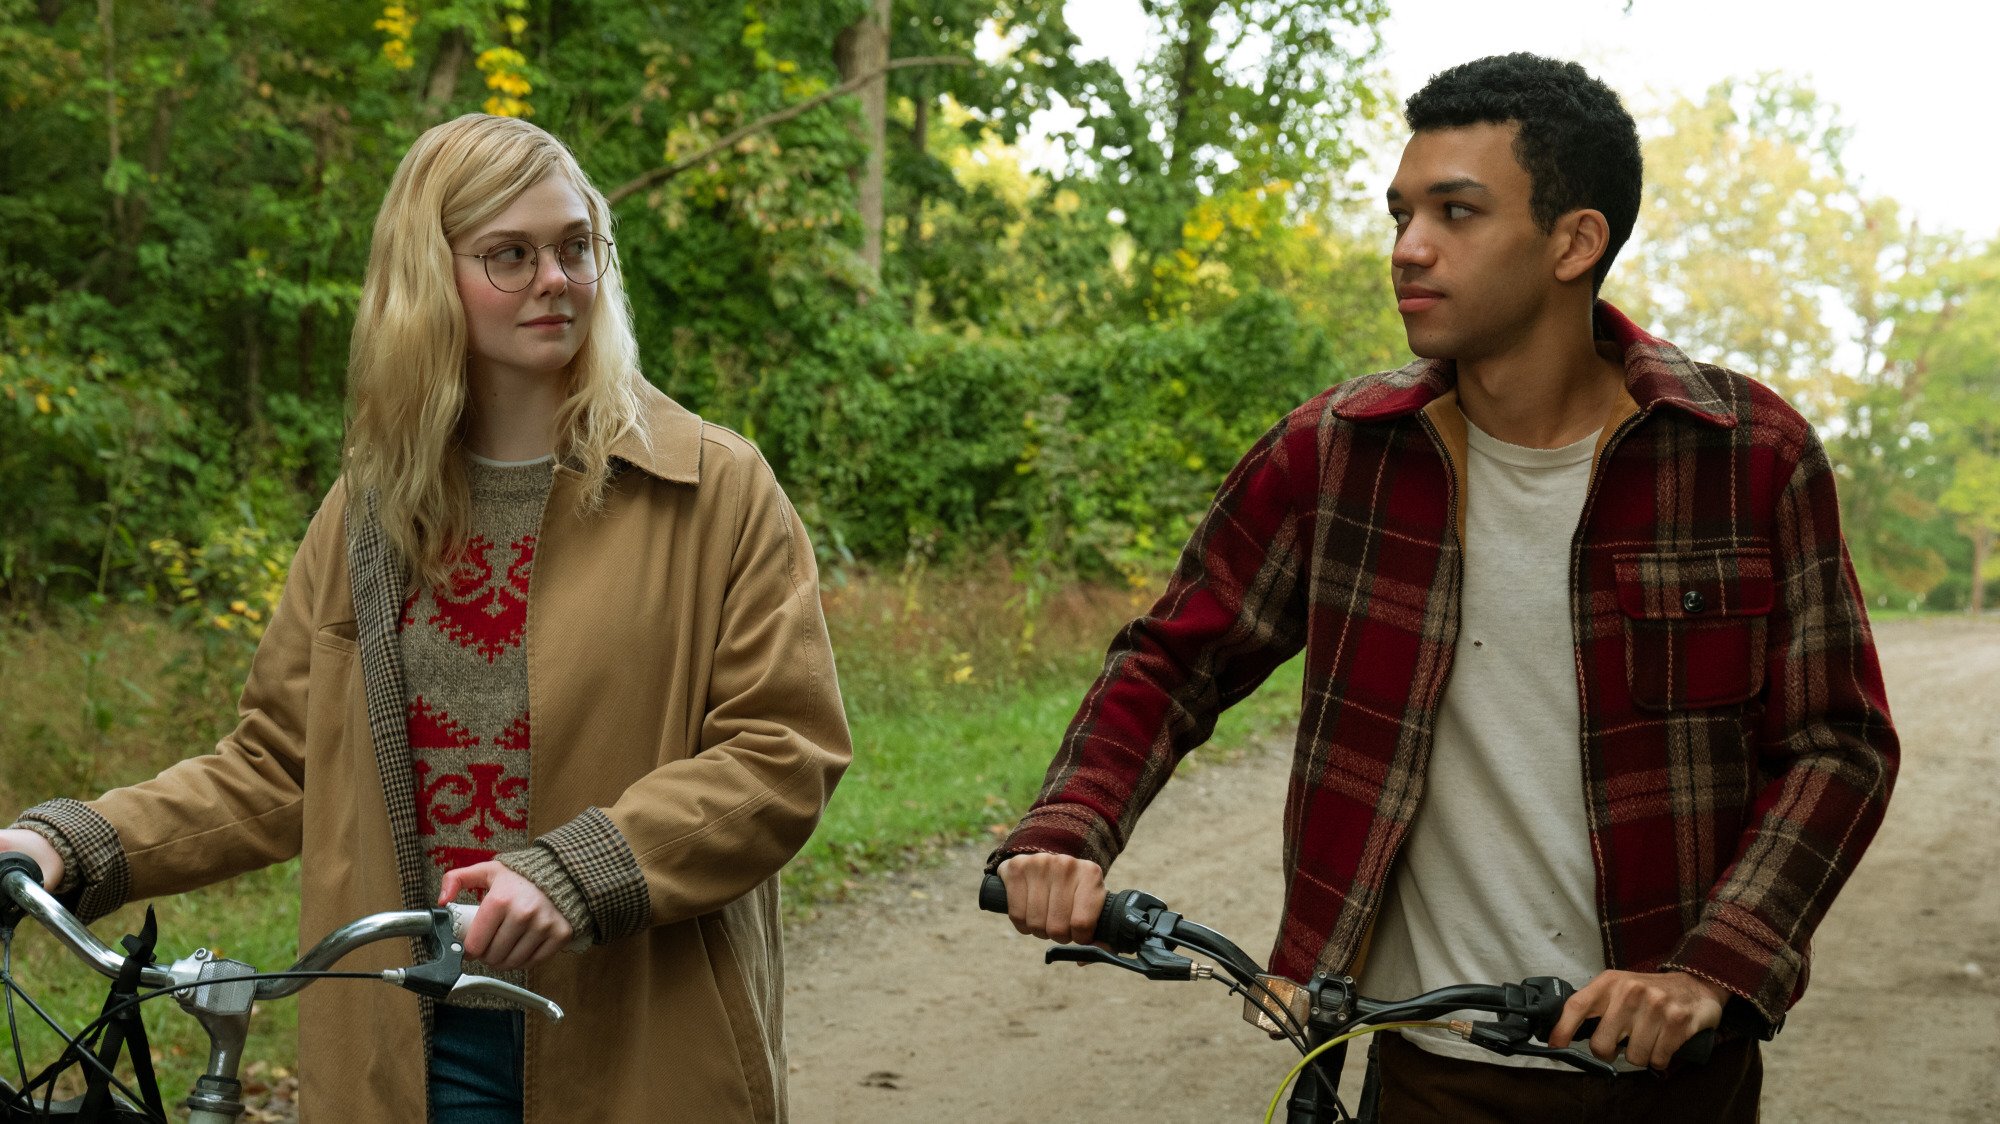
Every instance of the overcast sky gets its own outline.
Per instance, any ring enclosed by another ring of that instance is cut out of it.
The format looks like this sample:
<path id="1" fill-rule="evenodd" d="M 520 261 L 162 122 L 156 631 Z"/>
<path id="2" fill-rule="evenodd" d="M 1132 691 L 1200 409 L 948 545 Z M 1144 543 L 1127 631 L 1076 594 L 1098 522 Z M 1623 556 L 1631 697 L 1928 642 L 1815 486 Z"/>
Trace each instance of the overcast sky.
<path id="1" fill-rule="evenodd" d="M 1390 0 L 1383 62 L 1400 99 L 1439 69 L 1483 55 L 1523 50 L 1579 61 L 1618 91 L 1637 114 L 1680 93 L 1696 98 L 1715 81 L 1773 70 L 1806 79 L 1854 130 L 1846 157 L 1867 192 L 1894 197 L 1931 229 L 1955 229 L 1982 240 L 2000 233 L 2000 128 L 1991 112 L 2000 84 L 2000 4 L 1984 0 L 1635 0 L 1628 15 L 1621 0 Z M 1065 12 L 1088 57 L 1104 56 L 1129 71 L 1145 48 L 1140 0 L 1069 0 Z M 1397 151 L 1372 161 L 1392 169 Z"/>

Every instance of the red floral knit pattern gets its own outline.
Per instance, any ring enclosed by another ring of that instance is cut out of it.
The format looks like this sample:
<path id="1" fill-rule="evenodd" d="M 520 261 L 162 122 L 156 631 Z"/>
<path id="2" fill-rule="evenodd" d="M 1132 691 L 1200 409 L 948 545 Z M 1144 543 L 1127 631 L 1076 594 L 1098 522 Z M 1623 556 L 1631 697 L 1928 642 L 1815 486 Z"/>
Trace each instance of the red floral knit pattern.
<path id="1" fill-rule="evenodd" d="M 411 593 L 401 618 L 401 640 L 410 692 L 407 726 L 416 782 L 419 832 L 430 863 L 430 885 L 435 892 L 445 872 L 527 847 L 531 736 L 525 641 L 537 527 L 551 478 L 549 464 L 507 467 L 472 465 L 473 531 L 444 582 Z"/>

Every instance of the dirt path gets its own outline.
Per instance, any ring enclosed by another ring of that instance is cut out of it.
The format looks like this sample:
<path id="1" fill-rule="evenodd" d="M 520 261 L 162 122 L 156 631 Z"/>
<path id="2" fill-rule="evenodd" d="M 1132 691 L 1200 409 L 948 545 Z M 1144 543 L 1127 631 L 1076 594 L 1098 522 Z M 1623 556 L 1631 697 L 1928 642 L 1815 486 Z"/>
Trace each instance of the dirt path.
<path id="1" fill-rule="evenodd" d="M 1214 983 L 1155 984 L 1109 968 L 1043 967 L 1040 945 L 972 906 L 982 849 L 969 849 L 943 866 L 888 880 L 859 900 L 789 933 L 789 1029 L 795 1118 L 800 1124 L 1121 1119 L 1197 1123 L 1257 1120 L 1294 1054 L 1240 1022 L 1240 1005 Z M 1902 621 L 1877 630 L 1892 703 L 1907 754 L 1890 818 L 1818 935 L 1814 983 L 1777 1041 L 1767 1047 L 1765 1119 L 1773 1124 L 1855 1119 L 1875 1123 L 2000 1120 L 2000 830 L 2000 625 Z M 1236 763 L 1183 769 L 1139 828 L 1112 881 L 1146 888 L 1238 939 L 1255 957 L 1267 953 L 1279 903 L 1277 814 L 1287 761 L 1268 748 Z"/>

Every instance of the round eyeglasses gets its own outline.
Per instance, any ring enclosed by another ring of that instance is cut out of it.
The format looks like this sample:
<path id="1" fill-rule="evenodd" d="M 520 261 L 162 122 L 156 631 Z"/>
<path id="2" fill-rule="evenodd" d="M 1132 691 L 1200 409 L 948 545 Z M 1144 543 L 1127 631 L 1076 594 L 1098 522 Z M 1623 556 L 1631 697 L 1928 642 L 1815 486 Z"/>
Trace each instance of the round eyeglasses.
<path id="1" fill-rule="evenodd" d="M 482 253 L 472 254 L 454 252 L 454 256 L 477 259 L 481 261 L 490 283 L 503 292 L 519 292 L 532 284 L 539 271 L 539 249 L 554 249 L 561 272 L 573 283 L 583 285 L 595 283 L 611 265 L 613 241 L 597 233 L 579 233 L 567 236 L 560 241 L 538 247 L 528 242 L 512 240 L 499 243 Z"/>

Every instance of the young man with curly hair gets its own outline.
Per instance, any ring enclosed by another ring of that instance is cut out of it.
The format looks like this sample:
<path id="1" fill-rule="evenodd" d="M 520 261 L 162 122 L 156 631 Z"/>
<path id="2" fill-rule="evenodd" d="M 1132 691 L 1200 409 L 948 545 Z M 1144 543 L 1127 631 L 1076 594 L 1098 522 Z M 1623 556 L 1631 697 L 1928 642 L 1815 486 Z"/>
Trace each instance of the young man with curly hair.
<path id="1" fill-rule="evenodd" d="M 1884 815 L 1898 753 L 1868 623 L 1838 526 L 1833 474 L 1810 425 L 1767 388 L 1652 337 L 1596 294 L 1638 214 L 1642 166 L 1636 127 L 1614 92 L 1576 65 L 1519 53 L 1478 60 L 1437 74 L 1405 107 L 1412 134 L 1388 193 L 1395 293 L 1416 363 L 1335 386 L 1283 418 L 1230 473 L 1154 609 L 1122 630 L 1065 738 L 1037 802 L 994 856 L 1017 928 L 1056 941 L 1089 941 L 1104 893 L 1103 873 L 1178 759 L 1208 736 L 1218 713 L 1303 649 L 1306 689 L 1284 819 L 1285 911 L 1270 966 L 1293 979 L 1351 972 L 1367 995 L 1404 996 L 1453 982 L 1560 976 L 1578 985 L 1551 1042 L 1564 1047 L 1586 1017 L 1601 1019 L 1587 1047 L 1626 1072 L 1593 1079 L 1544 1060 L 1501 1058 L 1437 1032 L 1381 1036 L 1381 1111 L 1388 1121 L 1754 1121 L 1761 1077 L 1757 1040 L 1773 1034 L 1806 985 L 1810 937 Z M 1710 1065 L 1668 1064 L 1686 1039 L 1711 1026 L 1722 1030 Z"/>

